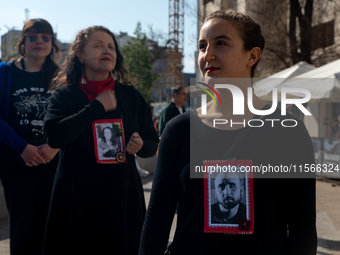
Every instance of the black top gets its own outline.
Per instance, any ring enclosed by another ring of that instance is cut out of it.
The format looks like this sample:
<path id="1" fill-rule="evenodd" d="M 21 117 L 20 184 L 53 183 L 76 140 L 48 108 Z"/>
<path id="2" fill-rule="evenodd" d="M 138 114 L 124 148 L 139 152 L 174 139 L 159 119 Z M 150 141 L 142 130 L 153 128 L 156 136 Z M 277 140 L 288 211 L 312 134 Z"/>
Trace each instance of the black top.
<path id="1" fill-rule="evenodd" d="M 241 220 L 246 217 L 246 206 L 242 203 L 238 203 L 239 207 L 237 213 L 232 218 L 228 219 L 228 214 L 221 211 L 220 208 L 220 204 L 217 202 L 211 206 L 211 223 L 231 224 L 238 224 L 238 221 Z"/>
<path id="2" fill-rule="evenodd" d="M 29 73 L 19 69 L 12 61 L 9 65 L 13 74 L 13 83 L 11 91 L 9 114 L 9 118 L 8 122 L 15 132 L 23 138 L 26 142 L 38 145 L 44 143 L 44 139 L 42 129 L 44 124 L 43 120 L 47 111 L 47 107 L 49 103 L 49 97 L 51 96 L 51 92 L 48 88 L 48 84 L 42 84 L 42 72 L 35 72 Z"/>
<path id="3" fill-rule="evenodd" d="M 310 255 L 316 253 L 317 240 L 315 222 L 316 218 L 315 199 L 315 179 L 272 179 L 254 178 L 253 182 L 254 190 L 254 234 L 246 235 L 227 235 L 216 233 L 204 233 L 204 206 L 203 202 L 185 229 L 173 250 L 172 254 L 240 254 L 279 255 L 283 254 Z M 178 217 L 176 235 L 186 220 L 186 217 L 202 192 L 204 185 L 203 179 L 195 178 L 190 178 L 190 168 L 203 162 L 190 162 L 190 152 L 193 148 L 189 145 L 194 141 L 201 145 L 194 155 L 202 154 L 198 158 L 209 160 L 220 160 L 239 130 L 228 131 L 222 130 L 217 130 L 202 123 L 194 111 L 189 111 L 174 118 L 167 124 L 160 143 L 157 166 L 154 177 L 151 197 L 142 233 L 140 255 L 152 255 L 161 254 L 165 251 L 175 210 L 178 202 Z M 262 128 L 252 128 L 231 155 L 231 158 L 247 160 L 253 160 L 253 165 L 270 164 L 274 165 L 314 163 L 313 145 L 303 124 L 300 120 L 295 128 L 284 128 L 280 125 L 271 126 L 271 122 L 267 121 Z M 226 149 L 217 154 L 213 149 L 216 143 L 224 143 Z M 265 119 L 284 119 L 276 110 Z M 287 224 L 289 228 L 289 238 L 287 238 Z M 291 115 L 285 118 L 294 119 Z"/>
<path id="4" fill-rule="evenodd" d="M 127 163 L 117 164 L 98 164 L 95 157 L 92 124 L 94 120 L 102 119 L 123 118 L 126 145 L 133 133 L 138 131 L 144 143 L 137 155 L 143 157 L 153 156 L 157 150 L 159 138 L 153 126 L 150 109 L 140 94 L 132 87 L 115 82 L 115 93 L 117 101 L 117 107 L 115 111 L 106 113 L 103 106 L 98 100 L 94 100 L 90 103 L 86 95 L 76 86 L 63 87 L 56 90 L 52 97 L 48 112 L 45 119 L 45 134 L 50 147 L 61 147 L 59 166 L 56 173 L 50 209 L 47 224 L 43 254 L 105 254 L 109 253 L 122 254 L 137 254 L 141 230 L 145 214 L 145 204 L 142 185 L 136 168 L 134 155 L 127 155 Z"/>

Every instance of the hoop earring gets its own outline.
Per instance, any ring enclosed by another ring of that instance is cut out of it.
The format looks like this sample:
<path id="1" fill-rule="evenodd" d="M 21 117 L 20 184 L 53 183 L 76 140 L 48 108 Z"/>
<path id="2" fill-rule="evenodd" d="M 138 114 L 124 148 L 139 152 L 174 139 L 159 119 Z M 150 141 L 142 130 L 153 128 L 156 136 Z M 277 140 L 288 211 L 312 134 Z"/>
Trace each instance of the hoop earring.
<path id="1" fill-rule="evenodd" d="M 87 84 L 86 79 L 85 81 L 84 69 L 84 65 L 85 64 L 81 63 L 82 76 L 81 80 L 81 84 Z"/>

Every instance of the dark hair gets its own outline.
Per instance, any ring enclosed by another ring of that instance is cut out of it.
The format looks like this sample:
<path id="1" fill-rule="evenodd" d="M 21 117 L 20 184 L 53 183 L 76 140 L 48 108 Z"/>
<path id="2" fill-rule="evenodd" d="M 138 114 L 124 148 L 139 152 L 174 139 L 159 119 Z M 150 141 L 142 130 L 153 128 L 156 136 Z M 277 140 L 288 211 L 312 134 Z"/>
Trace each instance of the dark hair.
<path id="1" fill-rule="evenodd" d="M 116 146 L 116 139 L 117 135 L 116 137 L 117 133 L 115 132 L 118 132 L 114 129 L 111 129 L 113 128 L 106 126 L 108 127 L 105 127 L 103 128 L 101 134 L 100 132 L 98 136 L 106 143 L 106 141 L 107 143 L 106 138 L 104 134 L 105 129 L 109 129 L 111 131 L 112 137 L 111 136 L 110 140 L 114 146 L 115 144 Z"/>
<path id="2" fill-rule="evenodd" d="M 62 69 L 54 80 L 53 88 L 64 86 L 69 86 L 73 84 L 77 84 L 81 76 L 81 63 L 76 55 L 79 51 L 83 50 L 90 37 L 94 32 L 101 31 L 105 32 L 111 36 L 114 42 L 117 57 L 116 60 L 116 64 L 114 70 L 111 71 L 111 75 L 113 75 L 117 81 L 122 81 L 126 83 L 131 84 L 130 79 L 130 75 L 126 68 L 125 68 L 123 56 L 120 50 L 118 42 L 115 35 L 108 29 L 102 26 L 93 26 L 80 31 L 77 35 L 69 50 L 68 54 L 62 66 Z"/>
<path id="3" fill-rule="evenodd" d="M 179 95 L 179 94 L 182 89 L 186 89 L 185 88 L 184 86 L 177 86 L 179 87 L 175 87 L 172 94 L 174 98 L 175 93 L 176 94 Z"/>
<path id="4" fill-rule="evenodd" d="M 59 51 L 59 47 L 57 46 L 52 27 L 46 20 L 38 18 L 39 19 L 31 19 L 26 21 L 22 30 L 21 35 L 18 41 L 17 46 L 18 51 L 21 56 L 25 57 L 26 52 L 24 46 L 26 38 L 26 34 L 30 32 L 42 33 L 46 33 L 51 35 L 52 41 L 52 49 L 50 53 L 46 58 L 41 71 L 43 75 L 42 81 L 47 87 L 50 83 L 54 75 L 59 68 L 58 64 L 54 60 L 54 54 Z"/>
<path id="5" fill-rule="evenodd" d="M 233 172 L 226 172 L 227 173 L 234 173 L 238 176 L 240 183 L 240 187 L 243 186 L 245 187 L 245 178 L 244 173 L 237 171 Z M 217 175 L 215 178 L 210 178 L 210 182 L 211 186 L 212 189 L 216 189 L 215 185 L 215 181 L 217 178 L 216 179 Z M 224 173 L 224 172 L 220 172 L 220 173 Z"/>
<path id="6" fill-rule="evenodd" d="M 263 51 L 265 44 L 265 40 L 262 34 L 260 25 L 257 23 L 247 15 L 230 9 L 226 10 L 220 10 L 212 13 L 205 19 L 204 23 L 212 19 L 217 18 L 223 19 L 228 21 L 232 23 L 237 27 L 241 37 L 243 40 L 244 44 L 243 46 L 245 51 L 250 51 L 255 47 L 259 47 Z M 251 67 L 251 77 L 254 77 L 256 67 L 260 60 L 260 59 Z"/>

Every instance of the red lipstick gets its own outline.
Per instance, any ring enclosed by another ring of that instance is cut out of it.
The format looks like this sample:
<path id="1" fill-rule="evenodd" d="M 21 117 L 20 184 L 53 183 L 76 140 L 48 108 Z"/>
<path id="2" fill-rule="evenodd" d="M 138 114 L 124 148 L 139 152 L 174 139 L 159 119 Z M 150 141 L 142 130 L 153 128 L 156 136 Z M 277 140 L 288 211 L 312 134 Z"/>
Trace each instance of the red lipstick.
<path id="1" fill-rule="evenodd" d="M 208 66 L 210 67 L 206 67 L 205 70 L 208 74 L 209 73 L 219 70 L 220 68 L 213 66 Z"/>

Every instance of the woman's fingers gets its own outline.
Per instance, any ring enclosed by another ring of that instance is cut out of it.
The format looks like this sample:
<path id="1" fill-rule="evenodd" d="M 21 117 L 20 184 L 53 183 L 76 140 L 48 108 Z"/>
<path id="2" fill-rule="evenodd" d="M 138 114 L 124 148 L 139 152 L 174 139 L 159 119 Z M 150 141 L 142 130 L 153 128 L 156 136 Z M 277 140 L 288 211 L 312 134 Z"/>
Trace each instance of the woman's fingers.
<path id="1" fill-rule="evenodd" d="M 39 153 L 38 151 L 36 155 L 35 154 L 35 159 L 33 161 L 37 164 L 46 164 L 46 161 Z"/>
<path id="2" fill-rule="evenodd" d="M 142 147 L 143 145 L 143 141 L 137 132 L 136 132 L 132 134 L 129 141 L 127 145 L 126 151 L 130 154 L 132 155 L 137 153 Z"/>
<path id="3" fill-rule="evenodd" d="M 47 162 L 48 162 L 54 158 L 55 156 L 59 151 L 59 149 L 55 149 L 50 147 L 46 142 L 45 144 L 38 146 L 39 150 L 39 155 Z"/>
<path id="4" fill-rule="evenodd" d="M 29 144 L 28 143 L 21 155 L 22 158 L 26 164 L 26 165 L 31 166 L 36 166 L 39 164 L 46 164 L 46 160 L 39 154 L 39 148 L 33 145 Z"/>

